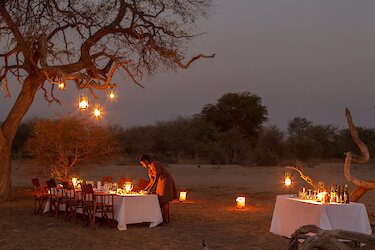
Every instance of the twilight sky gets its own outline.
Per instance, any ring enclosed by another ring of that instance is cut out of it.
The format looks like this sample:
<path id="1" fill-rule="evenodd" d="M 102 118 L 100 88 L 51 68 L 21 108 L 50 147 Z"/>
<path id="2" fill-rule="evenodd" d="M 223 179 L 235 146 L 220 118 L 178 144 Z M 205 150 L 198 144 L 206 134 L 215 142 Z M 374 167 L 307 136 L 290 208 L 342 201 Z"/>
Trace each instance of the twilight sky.
<path id="1" fill-rule="evenodd" d="M 125 127 L 150 124 L 156 121 L 173 119 L 178 115 L 189 116 L 199 112 L 205 104 L 213 103 L 225 93 L 249 91 L 260 96 L 269 113 L 269 123 L 285 129 L 289 120 L 297 116 L 305 117 L 317 124 L 332 124 L 346 128 L 345 107 L 350 107 L 355 125 L 375 128 L 375 1 L 371 0 L 354 1 L 349 0 L 215 0 L 213 12 L 208 19 L 200 21 L 196 33 L 207 32 L 207 34 L 196 38 L 191 45 L 190 55 L 217 53 L 215 58 L 196 61 L 189 69 L 158 74 L 150 79 L 143 79 L 142 83 L 146 88 L 142 89 L 130 82 L 124 82 L 120 76 L 116 82 L 122 87 L 118 90 L 119 99 L 111 104 L 103 94 L 98 101 L 104 108 L 103 120 L 117 123 Z M 56 96 L 60 98 L 64 105 L 53 104 L 49 107 L 43 98 L 43 92 L 39 92 L 25 119 L 35 116 L 51 117 L 56 113 L 75 111 L 79 93 L 73 85 L 68 85 L 68 90 L 61 92 L 56 90 Z M 0 120 L 4 120 L 18 94 L 19 83 L 14 82 L 11 87 L 12 99 L 0 98 Z"/>

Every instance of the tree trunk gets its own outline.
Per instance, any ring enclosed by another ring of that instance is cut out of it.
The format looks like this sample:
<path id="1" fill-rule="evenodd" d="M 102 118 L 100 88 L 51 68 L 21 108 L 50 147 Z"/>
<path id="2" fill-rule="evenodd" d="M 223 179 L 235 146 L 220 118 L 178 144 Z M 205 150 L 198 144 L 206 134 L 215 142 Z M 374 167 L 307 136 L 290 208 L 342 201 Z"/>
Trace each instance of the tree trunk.
<path id="1" fill-rule="evenodd" d="M 0 193 L 3 198 L 4 196 L 3 200 L 7 200 L 11 199 L 11 146 L 9 145 L 0 145 L 0 160 L 1 158 L 0 165 Z"/>
<path id="2" fill-rule="evenodd" d="M 11 200 L 11 146 L 13 142 L 16 132 L 21 121 L 29 109 L 34 99 L 36 93 L 39 88 L 45 79 L 43 75 L 39 74 L 40 75 L 28 76 L 24 82 L 22 88 L 18 97 L 16 101 L 1 127 L 0 130 L 0 200 Z"/>

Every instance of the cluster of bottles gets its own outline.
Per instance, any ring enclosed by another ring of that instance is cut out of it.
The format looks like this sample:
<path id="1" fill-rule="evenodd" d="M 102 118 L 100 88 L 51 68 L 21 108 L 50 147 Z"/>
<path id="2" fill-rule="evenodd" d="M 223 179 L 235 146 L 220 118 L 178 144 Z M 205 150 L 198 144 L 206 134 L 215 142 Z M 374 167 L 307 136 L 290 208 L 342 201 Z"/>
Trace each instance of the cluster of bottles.
<path id="1" fill-rule="evenodd" d="M 349 192 L 348 189 L 347 184 L 345 184 L 345 187 L 343 187 L 339 185 L 334 185 L 332 184 L 330 192 L 330 202 L 333 203 L 349 204 L 350 202 Z"/>

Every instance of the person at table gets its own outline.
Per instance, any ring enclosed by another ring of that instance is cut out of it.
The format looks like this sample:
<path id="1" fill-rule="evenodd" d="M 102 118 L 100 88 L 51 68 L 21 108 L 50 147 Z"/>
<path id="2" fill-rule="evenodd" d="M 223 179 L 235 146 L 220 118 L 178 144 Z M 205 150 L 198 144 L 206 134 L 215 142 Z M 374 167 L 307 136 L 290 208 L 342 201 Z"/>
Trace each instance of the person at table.
<path id="1" fill-rule="evenodd" d="M 143 167 L 148 168 L 148 173 L 150 180 L 149 184 L 144 190 L 145 193 L 150 193 L 156 184 L 156 193 L 158 196 L 163 218 L 163 222 L 169 223 L 169 202 L 178 198 L 177 190 L 175 184 L 173 177 L 170 174 L 162 163 L 158 161 L 151 161 L 151 158 L 147 155 L 140 155 L 139 161 Z"/>

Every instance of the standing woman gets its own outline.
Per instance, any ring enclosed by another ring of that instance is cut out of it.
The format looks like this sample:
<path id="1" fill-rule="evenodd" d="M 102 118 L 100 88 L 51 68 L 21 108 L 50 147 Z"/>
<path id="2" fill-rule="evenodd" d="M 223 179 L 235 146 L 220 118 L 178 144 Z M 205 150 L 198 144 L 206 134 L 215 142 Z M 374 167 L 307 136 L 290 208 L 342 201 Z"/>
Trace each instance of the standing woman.
<path id="1" fill-rule="evenodd" d="M 148 185 L 144 190 L 146 193 L 150 193 L 150 192 L 157 182 L 156 193 L 158 196 L 162 214 L 163 218 L 163 222 L 169 223 L 169 202 L 178 198 L 177 190 L 173 178 L 169 173 L 166 168 L 161 162 L 157 161 L 151 161 L 151 158 L 147 155 L 141 155 L 139 159 L 142 166 L 146 168 L 149 167 L 148 174 L 150 179 L 150 183 Z"/>

